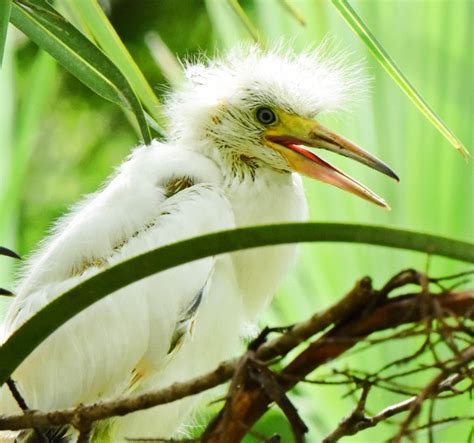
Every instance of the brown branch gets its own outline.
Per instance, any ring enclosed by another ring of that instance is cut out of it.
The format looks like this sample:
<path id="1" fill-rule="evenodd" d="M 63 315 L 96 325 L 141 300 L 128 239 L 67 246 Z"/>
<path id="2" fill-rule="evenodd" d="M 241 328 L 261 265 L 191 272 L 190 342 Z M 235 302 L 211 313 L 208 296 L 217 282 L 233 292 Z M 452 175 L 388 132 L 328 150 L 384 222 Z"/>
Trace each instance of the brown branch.
<path id="1" fill-rule="evenodd" d="M 9 389 L 12 396 L 18 405 L 25 414 L 30 410 L 24 399 L 18 389 L 15 382 L 9 377 L 6 382 L 6 384 Z M 37 427 L 34 427 L 33 430 L 37 438 L 42 442 L 46 442 L 47 439 Z"/>
<path id="2" fill-rule="evenodd" d="M 431 381 L 422 391 L 421 393 L 414 398 L 412 403 L 409 408 L 409 413 L 401 425 L 399 431 L 395 437 L 390 440 L 390 443 L 399 443 L 404 435 L 408 432 L 408 428 L 410 424 L 420 411 L 421 405 L 425 399 L 431 397 L 439 390 L 439 386 L 444 382 L 448 374 L 455 372 L 463 368 L 466 364 L 474 360 L 474 345 L 472 345 L 458 355 L 457 361 L 454 365 L 444 367 L 442 371 L 435 377 Z"/>
<path id="3" fill-rule="evenodd" d="M 29 411 L 22 415 L 0 416 L 0 430 L 18 430 L 39 427 L 57 426 L 77 423 L 80 417 L 87 417 L 91 422 L 115 416 L 122 416 L 140 410 L 167 403 L 208 390 L 227 381 L 232 377 L 238 359 L 233 359 L 222 363 L 213 371 L 185 382 L 175 383 L 166 388 L 133 397 L 122 397 L 112 401 L 79 406 L 74 408 L 43 413 L 38 411 Z"/>
<path id="4" fill-rule="evenodd" d="M 9 389 L 12 396 L 22 411 L 29 411 L 29 409 L 25 401 L 18 390 L 15 382 L 10 378 L 8 378 L 6 383 Z"/>
<path id="5" fill-rule="evenodd" d="M 129 413 L 167 403 L 202 392 L 224 383 L 232 378 L 239 362 L 238 358 L 223 362 L 213 371 L 185 382 L 175 383 L 166 388 L 133 397 L 124 397 L 108 402 L 101 402 L 89 405 L 81 405 L 77 407 L 45 413 L 30 411 L 24 415 L 0 416 L 0 430 L 17 430 L 30 428 L 35 426 L 44 427 L 71 424 L 80 416 L 87 416 L 91 422 L 115 416 L 121 416 Z M 314 334 L 326 328 L 338 319 L 347 317 L 350 313 L 359 309 L 371 295 L 370 279 L 366 278 L 361 280 L 349 294 L 330 308 L 293 327 L 289 332 L 261 346 L 255 356 L 260 360 L 267 360 L 286 353 Z"/>
<path id="6" fill-rule="evenodd" d="M 346 435 L 350 435 L 360 430 L 359 425 L 364 423 L 367 419 L 365 415 L 365 407 L 371 385 L 369 384 L 365 384 L 360 398 L 356 406 L 349 416 L 343 419 L 335 431 L 334 431 L 323 440 L 322 443 L 333 443 L 338 441 L 342 437 Z M 356 429 L 357 431 L 351 432 Z"/>
<path id="7" fill-rule="evenodd" d="M 419 282 L 419 275 L 413 271 L 405 271 L 380 291 L 372 290 L 370 279 L 366 278 L 357 283 L 349 294 L 333 306 L 322 313 L 314 315 L 307 321 L 294 326 L 282 335 L 266 343 L 260 344 L 253 352 L 255 361 L 264 363 L 286 354 L 308 338 L 334 324 L 333 328 L 312 344 L 288 365 L 277 378 L 285 392 L 316 367 L 335 358 L 373 332 L 420 320 L 422 316 L 420 307 L 421 299 L 420 294 L 411 294 L 390 299 L 385 298 L 389 291 L 410 282 Z M 233 359 L 222 363 L 213 371 L 188 381 L 174 384 L 166 388 L 133 397 L 120 398 L 116 400 L 45 413 L 34 411 L 26 411 L 25 415 L 0 416 L 0 430 L 14 430 L 66 425 L 72 425 L 79 429 L 78 424 L 85 420 L 90 423 L 106 418 L 125 415 L 129 413 L 167 403 L 208 390 L 229 380 L 241 367 L 247 356 L 240 359 Z M 230 395 L 228 402 L 240 406 L 237 415 L 227 413 L 228 407 L 213 421 L 202 437 L 202 441 L 224 441 L 218 437 L 224 435 L 226 442 L 238 441 L 264 412 L 273 399 L 254 382 L 242 384 L 237 396 Z M 436 295 L 441 310 L 451 315 L 468 316 L 474 314 L 474 292 L 465 292 Z"/>
<path id="8" fill-rule="evenodd" d="M 82 429 L 77 439 L 77 443 L 89 443 L 91 436 L 92 432 L 92 428 L 90 424 L 89 426 Z"/>
<path id="9" fill-rule="evenodd" d="M 363 392 L 362 396 L 353 412 L 347 417 L 343 419 L 336 429 L 324 439 L 322 443 L 333 443 L 344 436 L 353 435 L 368 428 L 374 427 L 380 423 L 396 415 L 410 410 L 416 407 L 420 400 L 418 396 L 414 396 L 408 399 L 387 407 L 375 415 L 371 416 L 367 416 L 364 409 L 367 396 Z M 465 379 L 467 375 L 458 373 L 447 377 L 436 385 L 431 393 L 433 395 L 452 389 L 457 384 Z M 466 355 L 473 351 L 468 349 Z M 474 370 L 469 372 L 474 376 Z M 453 420 L 453 418 L 448 419 Z"/>
<path id="10" fill-rule="evenodd" d="M 456 416 L 446 417 L 441 419 L 435 420 L 427 424 L 422 425 L 412 429 L 411 432 L 415 432 L 426 429 L 428 426 L 433 427 L 438 425 L 445 424 L 450 422 L 457 421 L 456 422 L 465 420 L 474 421 L 474 415 L 467 415 L 465 416 Z M 469 439 L 466 441 L 470 441 Z"/>
<path id="11" fill-rule="evenodd" d="M 376 307 L 370 312 L 361 312 L 343 323 L 336 326 L 319 339 L 311 344 L 281 371 L 283 378 L 283 384 L 286 390 L 291 388 L 317 367 L 336 358 L 371 333 L 413 322 L 423 320 L 423 314 L 431 315 L 430 306 L 422 306 L 422 297 L 418 294 L 411 294 L 386 300 L 380 306 Z M 245 434 L 266 411 L 272 401 L 259 387 L 251 386 L 241 390 L 229 399 L 224 409 L 231 408 L 239 413 L 234 414 L 232 421 L 222 422 L 223 412 L 209 425 L 202 437 L 202 441 L 208 443 L 218 443 L 223 442 L 230 443 L 239 442 Z M 470 291 L 442 294 L 435 297 L 437 302 L 444 313 L 453 314 L 460 316 L 468 315 L 472 316 L 474 312 L 474 292 Z"/>
<path id="12" fill-rule="evenodd" d="M 335 304 L 321 313 L 315 314 L 306 321 L 296 325 L 283 335 L 271 341 L 260 346 L 256 354 L 257 359 L 266 361 L 278 356 L 286 355 L 291 350 L 303 342 L 317 333 L 325 329 L 334 323 L 343 321 L 351 316 L 355 313 L 360 311 L 378 296 L 372 288 L 370 277 L 365 277 L 357 283 L 349 293 Z"/>

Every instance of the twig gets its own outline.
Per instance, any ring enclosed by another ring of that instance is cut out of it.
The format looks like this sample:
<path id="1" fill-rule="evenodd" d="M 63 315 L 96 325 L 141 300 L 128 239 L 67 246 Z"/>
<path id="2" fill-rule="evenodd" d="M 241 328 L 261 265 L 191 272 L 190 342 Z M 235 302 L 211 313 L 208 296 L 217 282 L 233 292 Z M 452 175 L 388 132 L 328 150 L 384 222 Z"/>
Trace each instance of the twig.
<path id="1" fill-rule="evenodd" d="M 336 322 L 342 322 L 366 305 L 373 296 L 372 287 L 370 278 L 366 277 L 356 283 L 354 287 L 346 296 L 331 307 L 321 313 L 314 314 L 310 319 L 297 325 L 290 329 L 283 335 L 261 346 L 258 350 L 256 356 L 260 360 L 269 360 L 277 356 L 284 355 L 309 338 Z"/>
<path id="2" fill-rule="evenodd" d="M 92 431 L 92 427 L 90 425 L 82 430 L 81 430 L 77 440 L 77 443 L 89 443 L 91 436 Z"/>
<path id="3" fill-rule="evenodd" d="M 9 377 L 6 383 L 14 399 L 23 412 L 26 413 L 30 411 L 29 407 L 21 394 L 18 389 L 14 380 Z M 39 441 L 47 443 L 47 439 L 37 426 L 32 428 L 34 432 L 39 439 Z"/>
<path id="4" fill-rule="evenodd" d="M 418 400 L 418 396 L 414 396 L 410 398 L 390 406 L 384 409 L 375 415 L 371 416 L 364 415 L 364 410 L 360 407 L 365 405 L 366 396 L 362 395 L 358 405 L 351 415 L 342 421 L 340 425 L 328 436 L 322 441 L 326 443 L 335 442 L 343 436 L 352 435 L 368 428 L 374 427 L 381 422 L 396 415 L 409 410 L 417 404 Z M 433 395 L 450 389 L 454 385 L 465 379 L 465 376 L 461 374 L 454 374 L 444 379 L 437 385 L 437 389 L 432 392 Z"/>
<path id="5" fill-rule="evenodd" d="M 25 412 L 25 411 L 29 411 L 29 409 L 24 399 L 17 388 L 15 382 L 10 378 L 8 378 L 6 383 L 13 397 L 20 408 Z"/>
<path id="6" fill-rule="evenodd" d="M 380 293 L 372 289 L 370 279 L 360 280 L 348 295 L 333 306 L 322 313 L 314 315 L 307 321 L 294 326 L 286 333 L 266 343 L 262 344 L 253 352 L 256 360 L 267 362 L 275 358 L 286 354 L 308 338 L 336 323 L 336 326 L 311 345 L 290 363 L 283 371 L 283 379 L 279 378 L 284 390 L 288 390 L 314 368 L 336 358 L 372 332 L 390 328 L 420 320 L 421 316 L 419 294 L 411 294 L 390 299 L 381 299 L 378 304 L 369 302 L 378 298 Z M 37 427 L 41 429 L 53 426 L 72 425 L 79 429 L 83 419 L 90 423 L 106 418 L 125 415 L 129 413 L 167 403 L 205 391 L 225 382 L 232 377 L 244 359 L 229 360 L 220 364 L 215 370 L 186 382 L 176 383 L 166 388 L 131 397 L 45 413 L 34 411 L 26 411 L 24 415 L 0 416 L 0 430 L 16 430 Z M 251 383 L 242 383 L 235 400 L 239 406 L 239 416 L 229 415 L 226 426 L 234 426 L 237 430 L 235 439 L 226 442 L 237 441 L 238 436 L 242 436 L 265 411 L 272 399 L 255 381 Z M 443 294 L 435 296 L 443 311 L 457 315 L 474 312 L 474 292 L 464 292 Z M 221 418 L 214 421 L 206 432 L 208 436 L 201 441 L 220 441 L 212 438 L 219 434 L 215 432 L 224 430 L 223 425 L 226 421 Z M 362 308 L 370 304 L 372 311 L 367 311 Z M 357 337 L 358 340 L 343 340 L 348 337 Z M 242 403 L 242 397 L 249 403 Z M 230 432 L 226 435 L 234 435 Z"/>
<path id="7" fill-rule="evenodd" d="M 335 327 L 318 340 L 312 344 L 283 369 L 282 373 L 284 376 L 289 375 L 284 384 L 285 389 L 289 389 L 320 365 L 334 359 L 354 345 L 356 341 L 352 340 L 341 343 L 335 342 L 334 338 L 355 337 L 362 339 L 373 332 L 398 326 L 402 324 L 418 321 L 422 318 L 422 313 L 420 308 L 422 300 L 418 293 L 385 300 L 382 305 L 376 308 L 370 313 L 361 314 Z M 212 443 L 224 441 L 221 436 L 226 436 L 226 443 L 238 442 L 245 434 L 245 429 L 249 429 L 266 411 L 272 400 L 258 387 L 249 387 L 241 390 L 235 401 L 239 406 L 232 422 L 216 420 L 211 423 L 203 435 L 203 442 Z M 474 293 L 466 291 L 455 295 L 456 301 L 452 298 L 453 294 L 442 294 L 436 297 L 441 306 L 458 315 L 471 311 L 474 300 Z"/>
<path id="8" fill-rule="evenodd" d="M 470 421 L 474 420 L 474 415 L 469 415 L 471 416 L 453 416 L 431 421 L 431 422 L 411 429 L 412 433 L 420 431 L 425 429 L 428 427 L 432 427 L 451 422 L 456 421 L 470 420 Z M 466 440 L 469 441 L 471 440 Z"/>
<path id="9" fill-rule="evenodd" d="M 323 439 L 322 443 L 333 443 L 338 441 L 342 437 L 346 435 L 351 435 L 359 430 L 359 425 L 365 422 L 367 419 L 365 416 L 365 407 L 367 399 L 371 386 L 370 384 L 366 383 L 363 388 L 361 396 L 355 408 L 348 417 L 344 418 L 336 429 L 329 435 Z"/>
<path id="10" fill-rule="evenodd" d="M 35 426 L 44 427 L 71 424 L 80 416 L 86 416 L 91 422 L 115 416 L 122 416 L 140 410 L 167 403 L 208 390 L 225 382 L 231 378 L 234 372 L 237 359 L 222 362 L 215 370 L 200 377 L 197 377 L 186 382 L 175 383 L 166 388 L 133 397 L 121 397 L 113 401 L 101 402 L 89 405 L 82 405 L 78 407 L 44 413 L 36 411 L 30 411 L 22 415 L 0 416 L 0 430 L 17 430 L 31 428 Z"/>
<path id="11" fill-rule="evenodd" d="M 399 431 L 390 441 L 390 443 L 399 443 L 404 435 L 406 434 L 409 426 L 415 417 L 419 414 L 421 405 L 425 399 L 433 395 L 433 393 L 437 391 L 439 386 L 445 379 L 449 372 L 455 372 L 459 370 L 469 362 L 474 359 L 474 344 L 459 354 L 457 363 L 449 367 L 445 367 L 423 390 L 419 395 L 415 397 L 409 409 L 409 413 L 401 425 Z"/>

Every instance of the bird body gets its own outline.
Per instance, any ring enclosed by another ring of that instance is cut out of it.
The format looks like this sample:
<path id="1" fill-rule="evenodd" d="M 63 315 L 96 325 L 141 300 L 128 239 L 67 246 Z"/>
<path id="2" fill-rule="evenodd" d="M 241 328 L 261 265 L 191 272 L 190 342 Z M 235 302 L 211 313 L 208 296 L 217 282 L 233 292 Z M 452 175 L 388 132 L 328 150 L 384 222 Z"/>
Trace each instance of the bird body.
<path id="1" fill-rule="evenodd" d="M 152 276 L 114 293 L 78 315 L 43 343 L 14 374 L 30 409 L 52 410 L 169 385 L 202 374 L 236 353 L 242 336 L 277 288 L 294 255 L 294 246 L 282 246 L 199 260 Z M 154 142 L 136 150 L 106 187 L 98 193 L 88 197 L 57 225 L 52 236 L 31 259 L 6 320 L 5 333 L 9 334 L 53 298 L 102 270 L 128 258 L 168 243 L 214 231 L 252 224 L 303 220 L 306 216 L 306 206 L 300 176 L 264 170 L 235 187 L 223 188 L 224 172 L 213 161 L 197 153 Z M 151 410 L 124 417 L 114 423 L 113 438 L 170 436 L 177 429 L 187 411 L 196 400 L 191 399 L 159 407 L 162 411 Z M 19 409 L 4 387 L 2 391 L 2 413 L 18 413 Z M 173 336 L 184 319 L 183 331 L 178 331 L 180 344 Z M 271 195 L 279 195 L 279 205 L 267 198 Z M 198 311 L 186 315 L 195 303 Z M 247 199 L 251 191 L 255 198 Z"/>
<path id="2" fill-rule="evenodd" d="M 301 145 L 332 150 L 360 161 L 388 175 L 395 176 L 385 165 L 352 143 L 316 123 L 313 118 L 319 112 L 336 106 L 344 96 L 347 80 L 338 66 L 323 61 L 319 55 L 292 55 L 251 49 L 245 53 L 213 62 L 192 64 L 186 69 L 187 80 L 180 91 L 170 95 L 167 107 L 170 119 L 169 139 L 164 143 L 156 142 L 137 148 L 107 184 L 77 206 L 56 225 L 52 234 L 29 260 L 4 323 L 4 334 L 6 338 L 36 312 L 57 296 L 100 271 L 139 254 L 169 243 L 219 230 L 268 223 L 303 221 L 308 217 L 300 172 L 342 188 L 382 206 L 386 203 L 362 185 L 305 149 Z M 111 294 L 75 316 L 44 341 L 21 365 L 12 376 L 29 408 L 48 411 L 155 389 L 202 374 L 237 353 L 242 336 L 249 333 L 280 284 L 295 256 L 295 246 L 284 245 L 244 251 L 201 259 L 146 278 Z M 189 421 L 190 412 L 199 400 L 197 396 L 101 422 L 93 431 L 96 441 L 124 441 L 128 438 L 168 438 Z M 14 413 L 20 410 L 5 386 L 0 389 L 0 413 Z M 301 84 L 293 81 L 295 74 L 301 77 Z"/>

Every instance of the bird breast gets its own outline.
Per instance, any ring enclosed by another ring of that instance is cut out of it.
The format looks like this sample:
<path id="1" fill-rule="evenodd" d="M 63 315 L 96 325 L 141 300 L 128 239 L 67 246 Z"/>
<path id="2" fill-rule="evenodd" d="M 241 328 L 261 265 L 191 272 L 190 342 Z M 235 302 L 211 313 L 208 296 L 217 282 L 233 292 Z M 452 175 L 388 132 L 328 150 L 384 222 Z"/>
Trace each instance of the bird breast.
<path id="1" fill-rule="evenodd" d="M 290 222 L 299 222 L 307 219 L 307 204 L 303 188 L 301 177 L 296 174 L 281 172 L 269 169 L 259 168 L 253 180 L 249 178 L 239 183 L 229 186 L 227 193 L 234 213 L 237 227 Z M 296 257 L 297 246 L 293 245 L 286 245 L 252 249 L 231 254 L 240 288 L 243 295 L 249 321 L 255 321 L 260 313 L 270 301 Z"/>

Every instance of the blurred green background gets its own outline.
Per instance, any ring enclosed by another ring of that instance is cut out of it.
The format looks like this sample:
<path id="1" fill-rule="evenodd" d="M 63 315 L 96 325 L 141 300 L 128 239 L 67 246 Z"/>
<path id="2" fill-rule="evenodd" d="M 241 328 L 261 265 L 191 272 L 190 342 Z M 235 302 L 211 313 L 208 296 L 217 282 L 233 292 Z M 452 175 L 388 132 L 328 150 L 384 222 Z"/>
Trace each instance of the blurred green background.
<path id="1" fill-rule="evenodd" d="M 371 93 L 349 112 L 322 117 L 326 125 L 342 133 L 382 159 L 400 175 L 401 183 L 397 184 L 362 166 L 336 158 L 330 159 L 386 198 L 393 210 L 388 212 L 321 183 L 305 181 L 313 220 L 383 224 L 468 240 L 473 240 L 474 200 L 474 173 L 472 161 L 466 162 L 419 112 L 381 68 L 342 19 L 329 1 L 294 0 L 290 1 L 306 20 L 303 27 L 279 0 L 245 0 L 240 3 L 266 42 L 287 41 L 297 50 L 317 45 L 328 34 L 338 47 L 351 50 L 351 60 L 365 59 L 365 71 L 373 79 Z M 82 195 L 95 190 L 138 142 L 139 138 L 121 109 L 95 95 L 18 32 L 9 32 L 3 68 L 0 72 L 0 243 L 26 256 L 45 235 L 52 222 Z M 469 149 L 473 146 L 474 61 L 473 42 L 474 2 L 467 0 L 413 0 L 397 1 L 355 0 L 351 3 L 412 83 Z M 212 55 L 215 49 L 223 49 L 253 39 L 227 2 L 220 0 L 159 0 L 113 0 L 102 3 L 113 25 L 158 95 L 165 93 L 169 80 L 161 73 L 174 65 L 156 66 L 154 50 L 146 42 L 150 32 L 157 32 L 173 54 L 181 58 L 202 52 Z M 437 275 L 466 270 L 466 264 L 418 254 L 366 246 L 322 244 L 302 247 L 299 262 L 280 291 L 262 324 L 281 325 L 300 320 L 340 298 L 362 275 L 371 275 L 378 286 L 401 269 L 412 267 Z M 351 398 L 342 399 L 343 388 L 306 386 L 291 395 L 311 430 L 308 441 L 320 441 L 355 404 Z M 344 358 L 336 366 L 374 371 L 395 356 L 405 354 L 407 343 L 397 342 Z M 466 442 L 472 424 L 465 422 L 437 428 L 436 442 Z M 263 433 L 281 432 L 286 442 L 290 439 L 285 421 L 277 411 L 263 418 L 257 429 Z M 343 440 L 350 442 L 379 442 L 389 437 L 394 430 L 383 425 Z M 467 400 L 437 402 L 435 416 L 463 414 L 470 408 Z M 0 257 L 0 286 L 12 288 L 14 273 L 12 260 Z M 381 393 L 369 399 L 369 406 L 374 412 L 403 397 Z M 72 0 L 60 0 L 59 4 L 67 11 Z M 0 312 L 4 309 L 6 300 L 0 300 Z M 419 433 L 420 442 L 428 438 Z M 428 382 L 425 377 L 413 382 Z"/>

